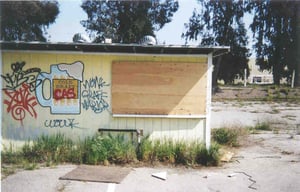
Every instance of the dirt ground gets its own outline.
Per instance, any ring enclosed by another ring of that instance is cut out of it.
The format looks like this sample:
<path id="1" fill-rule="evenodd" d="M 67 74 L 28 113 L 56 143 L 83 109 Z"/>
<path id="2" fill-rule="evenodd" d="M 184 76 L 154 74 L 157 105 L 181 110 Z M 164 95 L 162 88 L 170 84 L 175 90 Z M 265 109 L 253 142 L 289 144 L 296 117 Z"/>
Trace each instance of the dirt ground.
<path id="1" fill-rule="evenodd" d="M 288 87 L 279 88 L 270 86 L 261 86 L 259 87 L 246 88 L 242 87 L 221 87 L 217 93 L 213 95 L 212 110 L 211 127 L 214 128 L 236 126 L 243 126 L 241 127 L 253 126 L 265 122 L 272 125 L 274 129 L 282 129 L 286 131 L 295 131 L 300 125 L 300 88 L 292 89 Z"/>
<path id="2" fill-rule="evenodd" d="M 252 86 L 254 85 L 246 87 L 238 86 L 224 86 L 218 87 L 217 91 L 213 94 L 213 99 L 214 101 L 235 100 L 235 101 L 240 100 L 244 101 L 247 100 L 251 100 L 270 101 L 275 100 L 279 101 L 300 102 L 300 89 L 299 87 L 295 88 L 291 88 L 286 86 L 281 86 L 281 87 L 269 85 L 259 86 Z"/>

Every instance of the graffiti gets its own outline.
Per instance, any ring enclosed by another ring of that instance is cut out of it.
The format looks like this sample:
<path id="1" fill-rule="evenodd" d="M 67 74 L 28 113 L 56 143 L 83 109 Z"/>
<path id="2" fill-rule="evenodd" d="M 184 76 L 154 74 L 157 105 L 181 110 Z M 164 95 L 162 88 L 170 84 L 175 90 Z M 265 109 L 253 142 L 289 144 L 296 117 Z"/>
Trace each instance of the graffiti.
<path id="1" fill-rule="evenodd" d="M 109 86 L 111 85 L 104 81 L 102 77 L 94 77 L 84 81 L 83 86 L 84 90 L 83 90 L 81 95 L 83 100 L 82 105 L 83 109 L 87 110 L 90 109 L 96 113 L 100 113 L 109 108 L 109 105 L 106 100 L 108 97 L 107 93 L 104 89 Z"/>
<path id="2" fill-rule="evenodd" d="M 80 102 L 80 98 L 81 82 L 83 78 L 83 63 L 79 61 L 69 64 L 59 64 L 51 65 L 50 73 L 40 73 L 40 75 L 36 78 L 42 82 L 46 80 L 50 80 L 50 86 L 46 87 L 44 83 L 42 86 L 37 87 L 36 92 L 36 96 L 38 101 L 41 106 L 46 107 L 50 107 L 51 113 L 54 114 L 80 114 L 80 109 L 81 105 Z M 45 98 L 43 94 L 43 90 L 48 90 L 52 93 L 49 98 Z"/>
<path id="3" fill-rule="evenodd" d="M 78 128 L 78 126 L 76 126 L 80 123 L 76 123 L 75 120 L 76 119 L 71 119 L 67 118 L 69 119 L 59 119 L 47 120 L 44 122 L 44 126 L 48 128 L 69 128 L 73 129 L 74 128 Z"/>
<path id="4" fill-rule="evenodd" d="M 22 61 L 22 62 L 11 63 L 12 74 L 8 73 L 5 75 L 1 75 L 1 76 L 5 83 L 3 90 L 8 99 L 4 99 L 4 103 L 7 107 L 6 111 L 12 115 L 13 119 L 20 121 L 23 125 L 23 121 L 27 114 L 35 118 L 38 116 L 34 108 L 37 104 L 36 97 L 30 93 L 35 90 L 37 86 L 39 86 L 42 82 L 37 80 L 37 76 L 42 70 L 38 68 L 30 68 L 26 70 L 23 69 L 26 63 L 26 62 Z"/>
<path id="5" fill-rule="evenodd" d="M 66 99 L 77 99 L 78 97 L 77 93 L 78 85 L 78 81 L 73 79 L 53 79 L 53 97 L 55 100 Z"/>
<path id="6" fill-rule="evenodd" d="M 37 117 L 37 114 L 34 108 L 35 105 L 37 105 L 36 97 L 32 95 L 31 94 L 30 90 L 30 86 L 25 83 L 23 83 L 21 87 L 14 91 L 15 90 L 4 90 L 4 93 L 10 98 L 4 100 L 4 104 L 7 105 L 7 113 L 11 113 L 12 117 L 16 120 L 20 120 L 23 125 L 22 121 L 25 117 L 27 113 L 31 116 L 35 118 Z"/>
<path id="7" fill-rule="evenodd" d="M 25 83 L 26 83 L 29 85 L 29 89 L 30 91 L 34 91 L 35 90 L 37 86 L 39 86 L 42 82 L 37 80 L 36 77 L 41 71 L 41 69 L 37 68 L 30 68 L 26 70 L 23 70 L 23 66 L 24 67 L 26 63 L 24 61 L 22 62 L 11 63 L 11 68 L 13 72 L 11 74 L 1 75 L 1 76 L 6 83 L 6 85 L 4 89 L 10 90 L 14 90 L 20 87 Z"/>

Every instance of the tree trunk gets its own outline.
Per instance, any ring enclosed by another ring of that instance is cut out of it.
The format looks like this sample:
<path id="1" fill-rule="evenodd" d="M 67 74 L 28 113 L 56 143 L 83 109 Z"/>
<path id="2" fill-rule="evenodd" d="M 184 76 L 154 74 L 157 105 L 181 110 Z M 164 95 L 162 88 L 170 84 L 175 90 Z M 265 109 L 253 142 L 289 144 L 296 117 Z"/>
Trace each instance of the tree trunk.
<path id="1" fill-rule="evenodd" d="M 296 48 L 297 52 L 296 59 L 295 76 L 295 86 L 300 86 L 300 72 L 299 74 L 300 68 L 300 2 L 297 2 L 296 21 Z"/>
<path id="2" fill-rule="evenodd" d="M 278 63 L 275 64 L 274 62 L 273 67 L 273 80 L 275 85 L 280 85 L 280 80 L 281 78 L 279 69 L 278 64 Z"/>

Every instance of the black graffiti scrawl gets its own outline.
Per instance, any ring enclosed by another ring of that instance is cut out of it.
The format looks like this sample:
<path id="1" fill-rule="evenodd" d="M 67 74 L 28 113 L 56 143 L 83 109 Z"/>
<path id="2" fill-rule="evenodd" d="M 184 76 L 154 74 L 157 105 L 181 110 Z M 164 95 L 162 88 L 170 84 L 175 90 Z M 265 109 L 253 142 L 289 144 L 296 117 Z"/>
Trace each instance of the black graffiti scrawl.
<path id="1" fill-rule="evenodd" d="M 7 106 L 6 111 L 11 114 L 14 119 L 22 122 L 26 115 L 27 114 L 37 119 L 37 114 L 35 110 L 35 106 L 37 105 L 36 97 L 32 93 L 42 82 L 37 80 L 37 76 L 42 70 L 38 68 L 30 68 L 25 70 L 23 69 L 26 63 L 26 62 L 22 61 L 22 62 L 11 63 L 12 74 L 11 72 L 1 76 L 4 81 L 3 90 L 6 97 L 4 100 L 4 104 Z"/>
<path id="2" fill-rule="evenodd" d="M 7 73 L 6 75 L 1 75 L 6 84 L 4 88 L 2 89 L 9 90 L 15 90 L 23 85 L 24 83 L 28 85 L 31 92 L 35 90 L 37 86 L 38 86 L 42 83 L 41 81 L 37 81 L 37 76 L 41 71 L 41 69 L 39 68 L 30 68 L 26 70 L 23 70 L 24 65 L 25 67 L 26 62 L 23 61 L 21 62 L 12 63 L 11 66 L 12 72 L 11 74 Z"/>

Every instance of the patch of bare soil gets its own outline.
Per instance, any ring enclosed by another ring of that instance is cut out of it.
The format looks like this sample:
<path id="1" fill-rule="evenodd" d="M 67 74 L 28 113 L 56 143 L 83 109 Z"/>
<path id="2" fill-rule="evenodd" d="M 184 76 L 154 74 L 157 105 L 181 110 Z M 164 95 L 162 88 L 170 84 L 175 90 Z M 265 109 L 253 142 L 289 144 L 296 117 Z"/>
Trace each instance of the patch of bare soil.
<path id="1" fill-rule="evenodd" d="M 281 87 L 271 86 L 266 86 L 244 87 L 235 87 L 233 86 L 229 87 L 225 86 L 223 87 L 219 87 L 215 93 L 213 95 L 213 100 L 215 101 L 230 100 L 287 100 L 300 101 L 300 88 Z"/>

